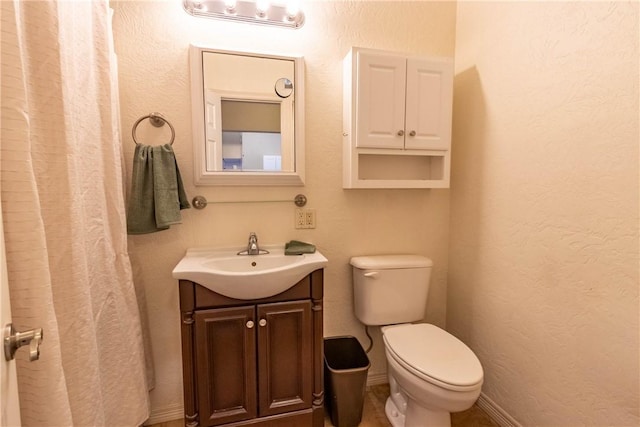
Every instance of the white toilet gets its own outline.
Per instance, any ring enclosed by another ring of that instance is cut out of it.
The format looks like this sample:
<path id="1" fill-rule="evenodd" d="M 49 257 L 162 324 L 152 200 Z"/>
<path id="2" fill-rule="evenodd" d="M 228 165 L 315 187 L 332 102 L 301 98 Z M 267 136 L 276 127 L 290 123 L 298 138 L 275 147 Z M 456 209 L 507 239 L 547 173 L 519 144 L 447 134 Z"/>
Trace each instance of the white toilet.
<path id="1" fill-rule="evenodd" d="M 483 369 L 476 355 L 462 342 L 447 332 L 433 325 L 424 323 L 410 324 L 422 319 L 425 313 L 432 263 L 428 258 L 415 255 L 354 256 L 350 261 L 353 267 L 355 315 L 364 325 L 378 325 L 382 326 L 391 395 L 387 400 L 385 410 L 387 417 L 394 427 L 408 427 L 451 426 L 450 413 L 466 410 L 472 406 L 479 396 L 483 379 Z"/>

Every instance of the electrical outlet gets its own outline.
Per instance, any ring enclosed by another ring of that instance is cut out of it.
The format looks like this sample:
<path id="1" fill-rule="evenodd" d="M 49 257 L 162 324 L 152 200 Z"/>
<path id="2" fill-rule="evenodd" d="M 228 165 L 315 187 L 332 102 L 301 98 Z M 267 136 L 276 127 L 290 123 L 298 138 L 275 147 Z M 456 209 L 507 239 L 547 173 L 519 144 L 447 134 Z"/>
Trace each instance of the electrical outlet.
<path id="1" fill-rule="evenodd" d="M 298 229 L 306 228 L 305 225 L 306 220 L 305 211 L 304 209 L 295 209 L 295 228 Z"/>
<path id="2" fill-rule="evenodd" d="M 294 220 L 295 218 L 295 229 L 311 229 L 316 227 L 316 213 L 314 209 L 295 209 Z"/>
<path id="3" fill-rule="evenodd" d="M 315 229 L 316 227 L 316 213 L 314 209 L 306 209 L 305 212 L 305 222 L 306 228 Z"/>

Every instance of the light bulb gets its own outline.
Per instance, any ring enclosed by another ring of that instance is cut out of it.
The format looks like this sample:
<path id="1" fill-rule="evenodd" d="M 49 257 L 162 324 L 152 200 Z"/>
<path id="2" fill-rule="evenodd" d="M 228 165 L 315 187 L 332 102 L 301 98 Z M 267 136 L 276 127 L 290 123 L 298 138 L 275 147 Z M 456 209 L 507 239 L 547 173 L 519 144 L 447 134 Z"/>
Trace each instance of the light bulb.
<path id="1" fill-rule="evenodd" d="M 224 2 L 225 6 L 225 10 L 229 13 L 234 13 L 236 10 L 236 0 L 225 0 Z"/>
<path id="2" fill-rule="evenodd" d="M 268 0 L 256 0 L 256 15 L 261 18 L 265 17 L 270 5 Z"/>
<path id="3" fill-rule="evenodd" d="M 293 20 L 299 12 L 300 8 L 298 0 L 288 0 L 286 4 L 286 15 L 288 20 Z"/>

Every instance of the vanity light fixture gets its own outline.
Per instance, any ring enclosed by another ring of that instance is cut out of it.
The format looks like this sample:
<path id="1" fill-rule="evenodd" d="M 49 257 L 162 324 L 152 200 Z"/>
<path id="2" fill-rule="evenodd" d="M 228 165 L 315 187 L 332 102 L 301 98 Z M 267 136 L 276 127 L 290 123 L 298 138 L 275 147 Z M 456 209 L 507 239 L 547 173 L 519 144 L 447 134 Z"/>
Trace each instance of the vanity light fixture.
<path id="1" fill-rule="evenodd" d="M 281 26 L 294 29 L 300 28 L 304 23 L 305 18 L 304 14 L 300 8 L 298 0 L 288 0 L 286 4 L 280 3 L 271 3 L 267 0 L 183 0 L 183 6 L 186 12 L 194 16 L 229 20 L 250 23 L 277 26 Z"/>

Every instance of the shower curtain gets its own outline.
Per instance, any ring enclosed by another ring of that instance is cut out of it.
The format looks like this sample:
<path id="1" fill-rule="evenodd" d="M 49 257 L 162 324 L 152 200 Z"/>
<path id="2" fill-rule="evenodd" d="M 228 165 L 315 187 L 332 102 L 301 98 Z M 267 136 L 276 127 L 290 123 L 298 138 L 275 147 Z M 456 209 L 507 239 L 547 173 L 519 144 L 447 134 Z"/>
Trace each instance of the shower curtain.
<path id="1" fill-rule="evenodd" d="M 1 6 L 1 178 L 0 182 L 13 320 L 18 330 L 42 327 L 44 331 L 40 360 L 28 363 L 25 350 L 18 351 L 18 371 L 22 421 L 24 426 L 139 426 L 148 418 L 148 397 L 141 323 L 127 250 L 115 65 L 108 1 L 36 1 L 2 0 Z"/>

